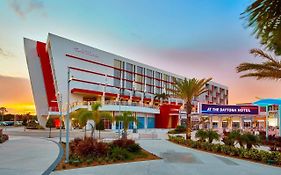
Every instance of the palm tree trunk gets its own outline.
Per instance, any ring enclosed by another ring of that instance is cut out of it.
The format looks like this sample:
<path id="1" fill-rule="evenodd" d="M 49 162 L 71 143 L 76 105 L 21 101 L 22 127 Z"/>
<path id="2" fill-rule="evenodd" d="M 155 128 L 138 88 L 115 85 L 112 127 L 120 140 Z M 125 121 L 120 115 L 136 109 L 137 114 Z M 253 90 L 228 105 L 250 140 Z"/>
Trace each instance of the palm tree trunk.
<path id="1" fill-rule="evenodd" d="M 192 129 L 191 122 L 191 116 L 192 106 L 191 102 L 187 102 L 186 105 L 187 118 L 186 121 L 186 138 L 187 140 L 191 140 L 191 133 Z"/>
<path id="2" fill-rule="evenodd" d="M 86 138 L 86 125 L 85 128 L 84 138 Z"/>
<path id="3" fill-rule="evenodd" d="M 49 138 L 51 138 L 51 126 L 49 129 Z"/>

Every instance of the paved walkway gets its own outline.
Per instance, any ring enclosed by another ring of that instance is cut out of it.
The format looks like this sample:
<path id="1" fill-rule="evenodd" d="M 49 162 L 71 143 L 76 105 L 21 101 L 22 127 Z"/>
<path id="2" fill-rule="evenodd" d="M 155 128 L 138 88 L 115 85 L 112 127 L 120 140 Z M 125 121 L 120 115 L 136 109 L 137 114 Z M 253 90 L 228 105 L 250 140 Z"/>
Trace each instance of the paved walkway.
<path id="1" fill-rule="evenodd" d="M 205 175 L 209 174 L 226 175 L 224 174 L 231 175 L 281 175 L 281 168 L 274 167 L 250 162 L 242 160 L 223 157 L 199 151 L 186 148 L 172 143 L 165 140 L 139 140 L 140 145 L 145 149 L 157 155 L 164 159 L 158 160 L 129 163 L 100 166 L 53 172 L 53 175 L 64 175 L 79 174 L 88 175 L 92 174 L 99 175 L 159 175 Z"/>
<path id="2" fill-rule="evenodd" d="M 36 138 L 17 136 L 10 136 L 10 140 L 0 145 L 0 174 L 7 175 L 37 175 L 41 174 L 46 171 L 49 166 L 55 161 L 59 153 L 59 148 L 56 143 L 47 140 L 42 138 Z"/>

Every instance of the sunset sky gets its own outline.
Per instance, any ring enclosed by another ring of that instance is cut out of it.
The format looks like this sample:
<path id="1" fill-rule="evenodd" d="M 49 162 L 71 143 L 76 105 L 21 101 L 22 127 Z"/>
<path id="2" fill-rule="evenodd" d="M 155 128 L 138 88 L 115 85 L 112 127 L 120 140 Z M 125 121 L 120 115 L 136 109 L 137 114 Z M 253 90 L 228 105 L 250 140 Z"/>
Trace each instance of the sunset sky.
<path id="1" fill-rule="evenodd" d="M 265 80 L 256 80 L 252 78 L 241 79 L 234 69 L 239 63 L 247 61 L 256 62 L 262 61 L 249 55 L 249 49 L 254 48 L 262 48 L 259 43 L 251 33 L 251 29 L 245 28 L 245 21 L 240 19 L 240 15 L 252 0 L 176 0 L 172 1 L 156 0 L 143 0 L 139 1 L 125 0 L 81 1 L 75 0 L 50 0 L 46 1 L 30 0 L 1 0 L 0 5 L 0 20 L 1 24 L 0 33 L 0 106 L 6 106 L 11 113 L 19 113 L 34 112 L 33 100 L 23 45 L 23 36 L 44 42 L 49 32 L 116 54 L 188 77 L 202 78 L 207 77 L 213 77 L 214 81 L 229 86 L 229 98 L 230 104 L 250 102 L 255 101 L 257 96 L 261 98 L 270 97 L 280 97 L 281 89 L 281 82 Z"/>

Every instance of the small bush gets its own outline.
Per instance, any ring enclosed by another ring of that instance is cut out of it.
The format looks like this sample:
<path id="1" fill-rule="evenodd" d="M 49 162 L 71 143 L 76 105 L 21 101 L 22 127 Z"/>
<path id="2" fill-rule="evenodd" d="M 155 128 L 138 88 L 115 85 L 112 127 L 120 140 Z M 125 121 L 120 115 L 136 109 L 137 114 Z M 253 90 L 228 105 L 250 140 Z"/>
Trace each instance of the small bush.
<path id="1" fill-rule="evenodd" d="M 113 160 L 126 160 L 130 159 L 130 155 L 128 151 L 125 149 L 121 147 L 113 147 L 111 151 L 110 156 Z"/>
<path id="2" fill-rule="evenodd" d="M 72 150 L 72 154 L 73 154 L 80 157 L 81 158 L 86 158 L 101 157 L 106 156 L 109 150 L 108 145 L 108 144 L 101 142 L 99 142 L 91 137 L 87 137 L 83 140 L 77 140 L 72 142 L 71 144 L 72 144 L 71 148 Z"/>
<path id="3" fill-rule="evenodd" d="M 5 134 L 2 134 L 0 137 L 0 143 L 4 143 L 5 141 L 9 140 L 9 136 Z"/>

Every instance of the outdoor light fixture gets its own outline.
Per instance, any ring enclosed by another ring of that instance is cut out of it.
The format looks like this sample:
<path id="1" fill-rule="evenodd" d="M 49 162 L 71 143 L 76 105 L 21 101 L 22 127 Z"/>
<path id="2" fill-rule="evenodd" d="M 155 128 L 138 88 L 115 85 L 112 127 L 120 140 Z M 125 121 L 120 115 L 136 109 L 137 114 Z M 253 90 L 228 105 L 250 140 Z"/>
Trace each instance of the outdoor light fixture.
<path id="1" fill-rule="evenodd" d="M 73 77 L 70 76 L 70 67 L 68 67 L 67 78 L 67 110 L 66 125 L 66 155 L 65 162 L 68 163 L 69 161 L 69 131 L 70 115 L 70 93 L 69 95 L 70 87 L 70 82 L 72 81 Z"/>

